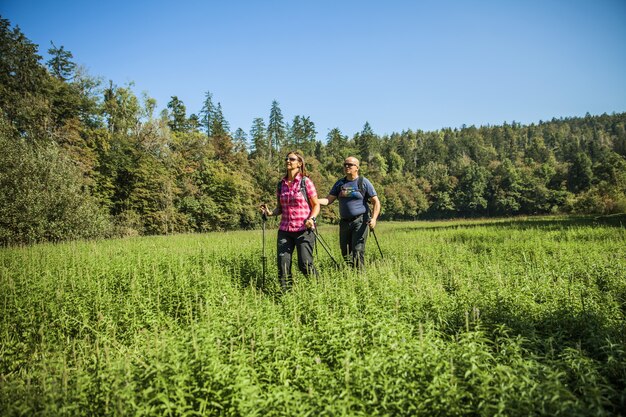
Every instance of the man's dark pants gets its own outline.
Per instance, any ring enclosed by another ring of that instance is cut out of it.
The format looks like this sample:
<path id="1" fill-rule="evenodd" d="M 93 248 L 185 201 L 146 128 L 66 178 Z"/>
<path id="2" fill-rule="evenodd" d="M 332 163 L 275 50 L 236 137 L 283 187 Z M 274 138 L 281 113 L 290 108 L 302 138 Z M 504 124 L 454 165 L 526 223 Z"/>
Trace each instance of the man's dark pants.
<path id="1" fill-rule="evenodd" d="M 351 219 L 340 219 L 340 244 L 342 256 L 350 266 L 360 269 L 364 269 L 364 260 L 365 246 L 368 233 L 368 227 L 367 216 L 364 214 Z"/>

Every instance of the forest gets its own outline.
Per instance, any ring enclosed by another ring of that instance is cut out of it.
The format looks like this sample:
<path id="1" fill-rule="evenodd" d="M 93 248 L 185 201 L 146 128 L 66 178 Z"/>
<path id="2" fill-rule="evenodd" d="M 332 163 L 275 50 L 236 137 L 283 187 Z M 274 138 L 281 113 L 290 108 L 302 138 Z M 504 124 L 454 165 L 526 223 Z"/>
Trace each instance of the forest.
<path id="1" fill-rule="evenodd" d="M 286 121 L 277 99 L 270 104 L 268 118 L 255 117 L 248 130 L 230 127 L 218 98 L 205 90 L 203 107 L 192 114 L 176 95 L 157 114 L 157 102 L 147 94 L 135 95 L 132 84 L 120 85 L 92 75 L 74 61 L 73 53 L 51 42 L 45 63 L 36 45 L 6 19 L 0 18 L 0 181 L 0 245 L 10 245 L 73 239 L 250 229 L 260 226 L 259 202 L 273 202 L 276 183 L 284 173 L 283 156 L 292 149 L 302 151 L 319 194 L 324 197 L 341 174 L 341 163 L 347 155 L 361 159 L 361 173 L 373 182 L 382 203 L 381 220 L 403 220 L 547 214 L 609 214 L 626 212 L 626 113 L 618 113 L 560 118 L 523 125 L 514 121 L 492 126 L 463 126 L 432 131 L 408 130 L 380 136 L 366 120 L 361 131 L 350 135 L 335 127 L 320 141 L 313 119 L 303 114 Z M 322 210 L 322 222 L 337 222 L 336 206 Z"/>

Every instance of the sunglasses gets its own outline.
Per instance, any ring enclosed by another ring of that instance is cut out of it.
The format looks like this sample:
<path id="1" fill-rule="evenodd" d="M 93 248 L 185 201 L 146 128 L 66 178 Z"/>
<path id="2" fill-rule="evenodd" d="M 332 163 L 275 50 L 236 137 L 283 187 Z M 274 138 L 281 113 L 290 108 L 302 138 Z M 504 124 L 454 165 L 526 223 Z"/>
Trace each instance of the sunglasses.
<path id="1" fill-rule="evenodd" d="M 285 161 L 290 161 L 295 162 L 293 161 L 298 161 L 298 158 L 294 157 L 285 157 Z"/>
<path id="2" fill-rule="evenodd" d="M 352 168 L 350 167 L 356 166 L 356 164 L 348 163 L 344 163 L 343 166 L 347 168 Z"/>

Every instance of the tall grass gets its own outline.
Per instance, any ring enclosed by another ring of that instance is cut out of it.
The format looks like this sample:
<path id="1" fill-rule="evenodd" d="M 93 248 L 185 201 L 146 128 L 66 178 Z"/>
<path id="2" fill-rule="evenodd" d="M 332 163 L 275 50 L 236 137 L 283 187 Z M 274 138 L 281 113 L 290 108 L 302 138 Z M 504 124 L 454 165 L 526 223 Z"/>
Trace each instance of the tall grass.
<path id="1" fill-rule="evenodd" d="M 321 246 L 316 257 L 320 279 L 307 279 L 297 274 L 294 290 L 281 295 L 276 278 L 274 232 L 267 233 L 269 274 L 261 287 L 261 231 L 237 232 L 45 245 L 0 249 L 0 415 L 307 415 L 318 416 L 357 415 L 622 415 L 626 405 L 626 234 L 624 227 L 591 219 L 545 218 L 504 221 L 469 221 L 422 223 L 380 223 L 376 232 L 386 259 L 380 258 L 374 241 L 369 242 L 367 271 L 362 275 L 347 269 L 336 270 Z M 339 260 L 336 228 L 328 226 L 319 230 Z"/>

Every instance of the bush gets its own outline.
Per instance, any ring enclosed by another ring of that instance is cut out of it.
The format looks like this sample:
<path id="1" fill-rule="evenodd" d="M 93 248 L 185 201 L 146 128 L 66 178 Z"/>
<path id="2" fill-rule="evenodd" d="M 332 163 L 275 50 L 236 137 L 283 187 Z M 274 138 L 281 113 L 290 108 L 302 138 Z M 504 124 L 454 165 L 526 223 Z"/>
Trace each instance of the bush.
<path id="1" fill-rule="evenodd" d="M 76 167 L 55 144 L 30 144 L 19 138 L 11 138 L 3 132 L 0 136 L 0 147 L 3 151 L 0 156 L 0 244 L 24 244 L 37 242 L 100 237 L 105 235 L 110 227 L 106 216 L 95 200 L 85 189 L 82 176 Z"/>
<path id="2" fill-rule="evenodd" d="M 602 182 L 599 186 L 595 186 L 576 197 L 572 205 L 572 212 L 579 214 L 613 214 L 626 212 L 626 197 L 623 191 Z"/>

